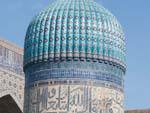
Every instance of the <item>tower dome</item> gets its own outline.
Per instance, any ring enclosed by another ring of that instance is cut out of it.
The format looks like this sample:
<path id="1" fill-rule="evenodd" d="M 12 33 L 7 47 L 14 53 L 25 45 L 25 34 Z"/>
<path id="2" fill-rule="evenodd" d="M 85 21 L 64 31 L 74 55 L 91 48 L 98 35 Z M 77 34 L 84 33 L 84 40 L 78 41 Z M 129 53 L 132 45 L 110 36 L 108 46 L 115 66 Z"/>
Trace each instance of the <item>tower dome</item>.
<path id="1" fill-rule="evenodd" d="M 105 60 L 113 62 L 120 64 L 124 66 L 125 58 L 125 48 L 124 37 L 123 32 L 121 26 L 114 16 L 102 6 L 101 6 L 92 0 L 58 0 L 54 4 L 50 6 L 41 12 L 33 19 L 28 28 L 26 37 L 25 42 L 25 65 L 32 63 L 36 63 L 48 61 L 61 60 L 86 60 L 94 61 Z"/>
<path id="2" fill-rule="evenodd" d="M 29 25 L 26 35 L 25 41 L 24 64 L 24 70 L 26 75 L 25 96 L 25 109 L 24 113 L 41 113 L 45 112 L 68 113 L 106 113 L 104 112 L 113 113 L 124 113 L 124 107 L 123 109 L 124 99 L 124 77 L 126 69 L 125 64 L 125 40 L 123 31 L 120 24 L 115 17 L 107 10 L 102 6 L 98 4 L 93 0 L 57 0 L 47 8 L 42 11 L 36 16 L 33 19 Z"/>

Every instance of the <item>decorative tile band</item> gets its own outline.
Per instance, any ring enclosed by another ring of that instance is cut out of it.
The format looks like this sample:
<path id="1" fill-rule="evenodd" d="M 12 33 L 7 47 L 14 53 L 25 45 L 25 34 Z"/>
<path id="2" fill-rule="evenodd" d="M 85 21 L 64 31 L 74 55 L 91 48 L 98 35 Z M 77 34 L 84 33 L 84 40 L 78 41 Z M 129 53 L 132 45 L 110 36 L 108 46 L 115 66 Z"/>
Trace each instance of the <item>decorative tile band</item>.
<path id="1" fill-rule="evenodd" d="M 111 75 L 103 73 L 97 72 L 90 72 L 86 70 L 87 71 L 83 71 L 74 69 L 69 70 L 68 68 L 68 70 L 64 69 L 66 70 L 62 69 L 51 69 L 53 70 L 44 71 L 46 70 L 42 71 L 41 69 L 41 71 L 36 73 L 36 71 L 34 74 L 30 74 L 27 79 L 27 83 L 33 83 L 40 80 L 54 79 L 58 78 L 59 79 L 66 79 L 64 78 L 72 79 L 70 78 L 75 79 L 93 80 L 98 80 L 105 81 L 109 82 L 114 83 L 123 87 L 123 82 L 124 84 L 123 78 L 115 76 L 116 75 Z"/>
<path id="2" fill-rule="evenodd" d="M 121 65 L 118 64 L 114 62 L 112 62 L 105 60 L 101 60 L 98 62 L 90 62 L 89 60 L 89 62 L 82 60 L 83 61 L 79 60 L 69 60 L 68 58 L 68 61 L 62 60 L 61 61 L 56 59 L 57 60 L 52 61 L 54 60 L 47 62 L 48 61 L 43 62 L 45 61 L 38 63 L 39 64 L 33 63 L 32 65 L 28 65 L 25 69 L 24 67 L 24 71 L 27 72 L 27 70 L 30 72 L 34 72 L 36 70 L 42 70 L 56 68 L 65 68 L 70 69 L 74 68 L 79 69 L 98 70 L 102 69 L 100 70 L 102 71 L 106 70 L 109 71 L 111 74 L 112 72 L 120 75 L 121 73 L 121 75 L 124 74 L 125 76 L 126 69 L 127 68 L 125 68 Z"/>
<path id="3" fill-rule="evenodd" d="M 53 85 L 85 85 L 89 86 L 87 85 L 91 86 L 92 85 L 96 87 L 100 87 L 99 86 L 111 89 L 114 89 L 123 93 L 124 92 L 124 88 L 120 86 L 113 83 L 108 82 L 104 81 L 96 80 L 86 80 L 80 79 L 70 78 L 66 78 L 60 79 L 62 78 L 58 78 L 56 79 L 49 79 L 45 80 L 37 81 L 33 83 L 26 84 L 25 87 L 26 88 L 31 88 L 37 86 L 41 87 L 46 85 L 50 85 L 48 86 Z"/>
<path id="4" fill-rule="evenodd" d="M 61 62 L 59 63 L 43 63 L 39 65 L 35 65 L 30 67 L 30 68 L 25 71 L 26 75 L 26 80 L 27 84 L 33 83 L 37 81 L 45 80 L 50 79 L 67 79 L 65 78 L 72 79 L 70 78 L 75 79 L 92 80 L 97 80 L 104 81 L 116 84 L 122 87 L 124 86 L 124 73 L 121 69 L 116 67 L 112 65 L 106 64 L 96 65 L 96 63 L 90 64 L 92 63 L 68 62 Z"/>

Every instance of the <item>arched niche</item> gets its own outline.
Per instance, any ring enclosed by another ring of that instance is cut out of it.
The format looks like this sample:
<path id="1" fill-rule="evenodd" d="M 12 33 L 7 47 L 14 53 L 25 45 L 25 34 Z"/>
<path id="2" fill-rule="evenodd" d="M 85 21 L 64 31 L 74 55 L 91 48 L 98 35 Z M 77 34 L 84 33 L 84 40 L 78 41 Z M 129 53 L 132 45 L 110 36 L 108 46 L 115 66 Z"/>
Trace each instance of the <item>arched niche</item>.
<path id="1" fill-rule="evenodd" d="M 0 98 L 0 113 L 22 113 L 22 112 L 19 107 L 15 101 L 12 97 L 11 95 L 7 95 Z"/>

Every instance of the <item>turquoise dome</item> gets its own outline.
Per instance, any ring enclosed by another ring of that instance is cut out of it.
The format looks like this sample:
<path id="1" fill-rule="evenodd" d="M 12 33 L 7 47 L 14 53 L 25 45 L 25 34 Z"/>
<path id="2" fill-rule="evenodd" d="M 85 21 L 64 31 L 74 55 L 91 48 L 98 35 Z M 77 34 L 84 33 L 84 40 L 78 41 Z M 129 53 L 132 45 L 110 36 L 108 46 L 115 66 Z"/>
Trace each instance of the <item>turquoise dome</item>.
<path id="1" fill-rule="evenodd" d="M 114 16 L 107 10 L 102 6 L 98 4 L 93 0 L 57 0 L 47 8 L 42 11 L 36 16 L 34 17 L 29 26 L 26 34 L 25 43 L 24 66 L 42 62 L 55 61 L 85 61 L 90 62 L 88 61 L 98 62 L 102 60 L 116 63 L 124 67 L 125 67 L 125 40 L 123 31 L 120 24 Z"/>

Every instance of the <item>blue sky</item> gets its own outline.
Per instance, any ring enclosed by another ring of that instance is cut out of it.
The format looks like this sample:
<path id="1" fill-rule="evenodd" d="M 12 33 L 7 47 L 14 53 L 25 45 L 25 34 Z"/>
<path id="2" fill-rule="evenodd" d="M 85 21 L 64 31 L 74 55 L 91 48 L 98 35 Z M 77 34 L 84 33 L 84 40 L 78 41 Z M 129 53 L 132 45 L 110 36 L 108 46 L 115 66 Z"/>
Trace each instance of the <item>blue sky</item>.
<path id="1" fill-rule="evenodd" d="M 125 90 L 126 96 L 125 105 L 127 109 L 142 108 L 150 108 L 150 59 L 149 61 L 150 55 L 150 0 L 95 0 L 98 2 L 102 4 L 114 14 L 118 19 L 122 25 L 124 29 L 126 37 L 127 47 L 127 70 L 125 82 Z M 4 37 L 3 38 L 11 41 L 14 42 L 22 47 L 23 47 L 23 44 L 26 30 L 28 25 L 30 21 L 33 17 L 36 14 L 42 9 L 55 0 L 0 0 L 0 37 Z"/>

